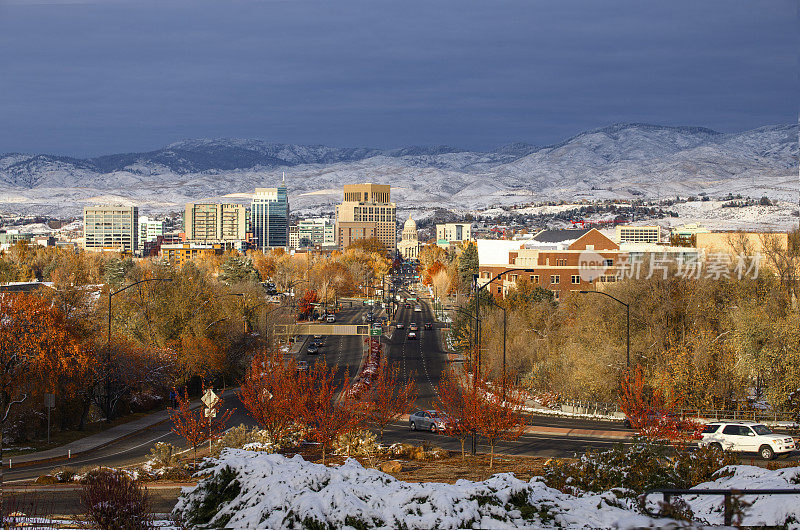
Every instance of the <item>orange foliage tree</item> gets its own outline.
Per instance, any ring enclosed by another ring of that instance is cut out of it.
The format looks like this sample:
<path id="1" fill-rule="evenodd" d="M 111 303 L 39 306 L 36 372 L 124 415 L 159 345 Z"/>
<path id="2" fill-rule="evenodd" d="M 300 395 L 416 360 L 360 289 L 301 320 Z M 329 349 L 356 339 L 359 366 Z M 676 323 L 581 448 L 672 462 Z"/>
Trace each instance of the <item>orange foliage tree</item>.
<path id="1" fill-rule="evenodd" d="M 337 371 L 337 366 L 327 367 L 323 362 L 317 362 L 312 369 L 300 374 L 298 378 L 303 389 L 302 394 L 305 398 L 303 410 L 304 423 L 310 430 L 310 438 L 321 444 L 322 456 L 322 463 L 325 464 L 326 454 L 332 442 L 339 436 L 359 427 L 362 418 L 358 413 L 358 407 L 355 401 L 344 395 L 340 395 L 341 390 L 349 388 L 350 384 L 349 378 L 345 378 L 341 385 L 334 383 L 334 376 Z"/>
<path id="2" fill-rule="evenodd" d="M 223 431 L 226 423 L 233 411 L 227 410 L 217 417 L 212 417 L 205 414 L 204 405 L 193 409 L 186 388 L 182 395 L 175 390 L 176 399 L 178 405 L 177 409 L 170 409 L 170 416 L 173 423 L 172 431 L 186 440 L 187 444 L 193 448 L 195 461 L 197 458 L 197 449 L 204 440 L 213 440 Z M 221 410 L 223 402 L 221 396 L 214 409 L 216 411 Z"/>
<path id="3" fill-rule="evenodd" d="M 414 378 L 410 376 L 404 384 L 400 384 L 400 367 L 396 364 L 386 364 L 380 372 L 364 396 L 364 402 L 366 422 L 370 425 L 378 429 L 382 440 L 385 426 L 411 411 L 417 396 Z"/>
<path id="4" fill-rule="evenodd" d="M 435 261 L 426 269 L 426 273 L 423 282 L 426 285 L 431 285 L 434 277 L 442 271 L 446 271 L 446 267 L 441 261 Z"/>
<path id="5" fill-rule="evenodd" d="M 467 439 L 476 434 L 475 426 L 471 423 L 475 416 L 474 412 L 470 410 L 474 405 L 474 400 L 470 399 L 472 397 L 467 389 L 467 382 L 465 378 L 459 377 L 451 371 L 441 378 L 437 391 L 439 406 L 448 417 L 448 421 L 445 422 L 445 433 L 459 439 L 461 446 L 462 460 L 465 455 L 465 444 Z"/>
<path id="6" fill-rule="evenodd" d="M 303 418 L 306 397 L 304 393 L 308 387 L 303 385 L 294 360 L 284 361 L 281 351 L 271 352 L 261 352 L 255 355 L 247 371 L 238 395 L 241 402 L 261 428 L 268 432 L 272 441 L 279 444 L 293 424 L 300 422 Z"/>
<path id="7" fill-rule="evenodd" d="M 624 373 L 620 383 L 620 407 L 626 416 L 632 427 L 637 433 L 650 439 L 666 441 L 676 446 L 684 446 L 689 440 L 698 439 L 703 426 L 697 422 L 681 418 L 677 413 L 682 403 L 682 397 L 674 393 L 670 393 L 663 390 L 645 386 L 642 367 L 638 365 Z"/>
<path id="8" fill-rule="evenodd" d="M 310 318 L 314 308 L 313 304 L 318 303 L 319 299 L 315 290 L 308 290 L 303 294 L 298 303 L 298 319 L 306 319 Z"/>

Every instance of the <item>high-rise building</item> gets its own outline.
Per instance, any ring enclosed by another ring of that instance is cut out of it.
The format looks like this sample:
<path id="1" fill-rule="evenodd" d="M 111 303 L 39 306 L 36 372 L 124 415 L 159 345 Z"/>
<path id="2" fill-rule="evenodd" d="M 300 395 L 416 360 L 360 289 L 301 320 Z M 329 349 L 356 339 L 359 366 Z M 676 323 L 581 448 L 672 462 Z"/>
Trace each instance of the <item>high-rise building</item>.
<path id="1" fill-rule="evenodd" d="M 164 220 L 152 220 L 145 216 L 140 216 L 138 220 L 139 228 L 139 247 L 143 247 L 145 242 L 157 241 L 158 237 L 164 235 Z"/>
<path id="2" fill-rule="evenodd" d="M 287 190 L 284 182 L 277 188 L 256 188 L 252 201 L 251 216 L 254 243 L 257 248 L 263 251 L 272 248 L 289 248 L 289 207 Z"/>
<path id="3" fill-rule="evenodd" d="M 138 223 L 138 206 L 93 206 L 84 208 L 84 248 L 88 250 L 103 251 L 101 250 L 132 252 L 137 251 L 139 234 Z"/>
<path id="4" fill-rule="evenodd" d="M 185 208 L 184 225 L 187 241 L 240 241 L 246 239 L 247 224 L 246 207 L 239 204 L 211 204 L 187 203 Z"/>
<path id="5" fill-rule="evenodd" d="M 390 254 L 394 254 L 396 249 L 396 205 L 390 201 L 390 186 L 369 183 L 344 186 L 344 201 L 336 207 L 336 232 L 337 244 L 344 249 L 354 240 L 359 238 L 353 236 L 372 234 L 384 245 Z"/>

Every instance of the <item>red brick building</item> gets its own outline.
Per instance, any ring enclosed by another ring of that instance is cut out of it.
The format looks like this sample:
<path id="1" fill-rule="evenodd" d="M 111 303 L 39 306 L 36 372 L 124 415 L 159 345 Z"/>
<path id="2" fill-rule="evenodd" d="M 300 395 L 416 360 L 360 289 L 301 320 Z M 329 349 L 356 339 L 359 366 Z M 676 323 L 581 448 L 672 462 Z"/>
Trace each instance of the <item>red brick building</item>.
<path id="1" fill-rule="evenodd" d="M 552 291 L 556 299 L 560 299 L 566 292 L 596 289 L 596 284 L 615 281 L 621 258 L 624 254 L 616 243 L 595 229 L 581 230 L 544 230 L 536 234 L 530 240 L 509 242 L 508 250 L 495 248 L 493 254 L 486 253 L 486 259 L 482 259 L 479 268 L 479 284 L 484 284 L 506 269 L 513 268 L 529 269 L 529 271 L 519 271 L 506 273 L 487 287 L 495 297 L 501 298 L 522 279 L 526 279 L 535 285 Z M 479 240 L 479 257 L 481 244 Z"/>

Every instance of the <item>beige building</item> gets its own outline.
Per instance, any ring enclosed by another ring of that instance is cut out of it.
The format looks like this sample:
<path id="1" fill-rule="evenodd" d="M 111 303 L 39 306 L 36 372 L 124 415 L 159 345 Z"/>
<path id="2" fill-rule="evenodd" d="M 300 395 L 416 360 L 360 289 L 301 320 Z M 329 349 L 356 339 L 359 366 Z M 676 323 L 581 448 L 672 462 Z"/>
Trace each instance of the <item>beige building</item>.
<path id="1" fill-rule="evenodd" d="M 246 236 L 246 207 L 239 204 L 210 204 L 186 203 L 184 225 L 187 241 L 217 241 L 244 240 Z"/>
<path id="2" fill-rule="evenodd" d="M 400 242 L 398 245 L 398 253 L 405 259 L 417 259 L 419 255 L 420 245 L 416 223 L 410 215 L 404 224 Z"/>
<path id="3" fill-rule="evenodd" d="M 94 206 L 84 208 L 84 246 L 85 250 L 102 251 L 112 251 L 133 252 L 138 249 L 139 230 L 138 225 L 138 206 Z"/>
<path id="4" fill-rule="evenodd" d="M 636 226 L 618 225 L 616 228 L 616 241 L 619 243 L 661 243 L 661 228 L 658 226 Z"/>
<path id="5" fill-rule="evenodd" d="M 786 249 L 788 245 L 788 232 L 748 232 L 726 231 L 724 232 L 699 232 L 694 235 L 696 249 L 705 251 L 707 255 L 713 253 L 741 254 L 751 256 L 758 254 L 764 255 L 770 250 Z"/>
<path id="6" fill-rule="evenodd" d="M 445 224 L 436 224 L 436 233 L 437 245 L 443 248 L 447 248 L 462 241 L 472 240 L 471 227 L 471 223 L 445 223 Z"/>
<path id="7" fill-rule="evenodd" d="M 186 243 L 164 244 L 160 246 L 159 257 L 168 261 L 173 265 L 180 266 L 184 263 L 200 257 L 208 257 L 222 255 L 224 251 L 221 244 L 206 244 L 190 243 Z"/>
<path id="8" fill-rule="evenodd" d="M 396 205 L 390 201 L 390 185 L 366 184 L 344 185 L 344 202 L 336 207 L 336 230 L 337 244 L 344 250 L 354 239 L 359 239 L 358 234 L 374 234 L 361 237 L 375 237 L 384 245 L 389 253 L 393 254 L 396 249 Z"/>

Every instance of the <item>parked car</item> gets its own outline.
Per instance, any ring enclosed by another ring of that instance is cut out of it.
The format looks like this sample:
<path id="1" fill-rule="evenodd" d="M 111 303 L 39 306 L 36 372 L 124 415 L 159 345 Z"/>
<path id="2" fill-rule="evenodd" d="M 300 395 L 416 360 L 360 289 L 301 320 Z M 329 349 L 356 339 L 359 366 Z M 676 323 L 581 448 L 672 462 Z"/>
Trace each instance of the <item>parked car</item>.
<path id="1" fill-rule="evenodd" d="M 420 410 L 413 413 L 409 416 L 409 426 L 411 430 L 428 430 L 432 432 L 440 432 L 445 430 L 449 421 L 448 417 L 440 411 L 434 410 Z"/>
<path id="2" fill-rule="evenodd" d="M 424 325 L 424 329 L 427 330 L 431 330 L 432 328 L 432 323 L 430 322 L 425 322 Z"/>
<path id="3" fill-rule="evenodd" d="M 326 318 L 327 323 L 334 323 L 335 321 L 336 320 L 334 315 L 333 314 L 329 314 Z"/>
<path id="4" fill-rule="evenodd" d="M 405 328 L 405 324 L 402 322 L 397 322 L 396 325 L 396 329 L 401 330 Z"/>
<path id="5" fill-rule="evenodd" d="M 407 335 L 407 338 L 410 339 L 417 339 L 417 335 L 416 331 L 409 331 Z"/>
<path id="6" fill-rule="evenodd" d="M 422 312 L 422 310 L 421 306 L 418 305 L 414 307 L 414 312 Z"/>
<path id="7" fill-rule="evenodd" d="M 765 425 L 754 422 L 714 422 L 707 425 L 702 433 L 702 438 L 697 445 L 701 447 L 713 447 L 738 452 L 757 453 L 766 460 L 770 460 L 777 455 L 786 456 L 797 448 L 792 436 L 774 433 Z"/>
<path id="8" fill-rule="evenodd" d="M 313 343 L 308 346 L 306 350 L 308 354 L 314 355 L 319 353 L 319 348 L 315 343 L 314 345 Z"/>

